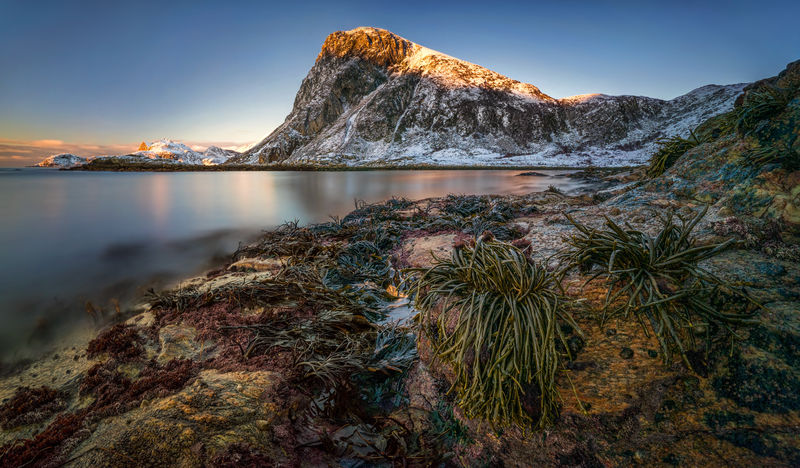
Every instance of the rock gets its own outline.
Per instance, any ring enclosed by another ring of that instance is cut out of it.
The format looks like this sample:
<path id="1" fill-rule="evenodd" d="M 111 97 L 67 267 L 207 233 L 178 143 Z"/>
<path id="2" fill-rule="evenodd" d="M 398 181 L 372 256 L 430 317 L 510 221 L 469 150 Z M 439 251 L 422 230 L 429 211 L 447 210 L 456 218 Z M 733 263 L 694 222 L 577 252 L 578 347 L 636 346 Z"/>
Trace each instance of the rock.
<path id="1" fill-rule="evenodd" d="M 207 358 L 213 353 L 214 345 L 212 342 L 200 342 L 196 341 L 197 332 L 193 327 L 171 324 L 161 328 L 159 332 L 160 351 L 156 359 L 160 363 L 165 363 L 175 359 L 198 359 Z"/>
<path id="2" fill-rule="evenodd" d="M 232 271 L 267 272 L 277 272 L 281 267 L 281 259 L 268 259 L 246 258 L 238 260 L 230 265 L 228 269 Z"/>
<path id="3" fill-rule="evenodd" d="M 148 311 L 135 315 L 124 322 L 130 325 L 136 325 L 143 328 L 149 327 L 153 325 L 155 321 L 155 317 L 153 313 Z"/>
<path id="4" fill-rule="evenodd" d="M 433 255 L 443 258 L 450 255 L 456 237 L 454 233 L 429 236 L 409 238 L 401 248 L 406 254 L 405 262 L 414 267 L 419 267 L 430 266 L 433 261 Z"/>
<path id="5" fill-rule="evenodd" d="M 264 399 L 263 395 L 271 392 L 279 380 L 275 374 L 266 371 L 221 373 L 209 370 L 201 372 L 196 383 L 175 394 L 154 401 L 119 416 L 103 420 L 90 437 L 73 451 L 73 456 L 81 455 L 81 466 L 129 466 L 133 463 L 140 466 L 148 465 L 156 461 L 161 465 L 200 466 L 203 461 L 190 449 L 198 443 L 204 446 L 206 456 L 211 457 L 232 443 L 241 442 L 269 450 L 264 444 L 261 432 L 269 429 L 269 424 L 285 412 L 286 408 L 280 408 Z M 98 446 L 115 448 L 108 451 L 90 450 Z"/>
<path id="6" fill-rule="evenodd" d="M 755 265 L 759 272 L 772 278 L 776 278 L 782 276 L 786 274 L 786 269 L 781 265 L 777 263 L 771 262 L 757 262 Z"/>

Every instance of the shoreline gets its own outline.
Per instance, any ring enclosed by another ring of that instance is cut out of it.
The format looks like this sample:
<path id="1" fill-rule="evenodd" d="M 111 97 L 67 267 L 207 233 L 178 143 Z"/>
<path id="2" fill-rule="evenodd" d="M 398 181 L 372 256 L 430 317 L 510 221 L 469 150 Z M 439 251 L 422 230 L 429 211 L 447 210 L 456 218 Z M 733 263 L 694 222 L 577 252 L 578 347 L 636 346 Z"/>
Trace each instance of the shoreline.
<path id="1" fill-rule="evenodd" d="M 226 172 L 249 171 L 269 172 L 274 171 L 332 172 L 351 171 L 408 171 L 431 170 L 494 170 L 525 171 L 548 170 L 580 170 L 621 172 L 634 169 L 641 166 L 506 166 L 484 165 L 433 165 L 425 164 L 398 166 L 391 165 L 381 166 L 316 165 L 294 164 L 252 165 L 217 165 L 213 166 L 172 164 L 144 163 L 139 164 L 133 163 L 122 164 L 114 162 L 90 163 L 85 165 L 68 168 L 59 168 L 59 170 L 72 171 L 140 172 Z"/>
<path id="2" fill-rule="evenodd" d="M 366 449 L 348 437 L 356 433 L 372 442 L 375 433 L 405 446 L 420 443 L 429 448 L 416 456 L 434 459 L 450 452 L 461 465 L 474 458 L 487 463 L 522 463 L 524 454 L 533 449 L 536 463 L 570 454 L 527 436 L 523 429 L 508 427 L 501 438 L 520 450 L 509 452 L 494 444 L 495 433 L 478 419 L 467 418 L 446 390 L 452 382 L 452 369 L 433 358 L 434 348 L 428 339 L 408 341 L 418 327 L 389 326 L 381 319 L 408 302 L 391 271 L 430 267 L 436 256 L 446 258 L 464 235 L 477 236 L 487 228 L 501 239 L 527 249 L 535 260 L 545 261 L 562 247 L 564 235 L 572 231 L 562 212 L 595 227 L 605 216 L 628 221 L 637 229 L 650 230 L 657 223 L 648 210 L 668 208 L 696 210 L 692 201 L 641 200 L 622 211 L 614 204 L 599 203 L 591 194 L 569 196 L 547 190 L 524 195 L 451 196 L 411 201 L 395 200 L 359 206 L 339 220 L 303 226 L 290 223 L 264 233 L 258 241 L 241 247 L 222 267 L 179 282 L 175 288 L 151 294 L 146 310 L 96 332 L 87 346 L 54 351 L 0 381 L 5 399 L 16 399 L 10 388 L 33 384 L 58 389 L 58 405 L 77 417 L 76 428 L 89 428 L 52 441 L 57 450 L 44 455 L 55 461 L 81 457 L 80 466 L 115 464 L 112 454 L 92 449 L 109 443 L 131 460 L 199 464 L 238 458 L 240 449 L 267 464 L 314 460 L 321 464 L 338 462 L 342 454 L 369 462 L 389 456 L 368 444 Z M 711 378 L 702 380 L 680 367 L 666 367 L 650 353 L 659 347 L 653 336 L 645 336 L 633 321 L 601 327 L 589 312 L 575 313 L 584 338 L 571 334 L 568 342 L 576 355 L 556 383 L 562 399 L 561 417 L 549 431 L 557 438 L 571 437 L 577 423 L 581 437 L 604 440 L 607 448 L 597 455 L 620 466 L 630 462 L 625 443 L 611 437 L 617 424 L 636 422 L 666 438 L 673 433 L 650 420 L 648 405 L 659 407 L 672 400 L 668 420 L 690 434 L 698 428 L 688 417 L 697 411 L 691 398 L 699 391 L 717 393 Z M 288 356 L 302 348 L 299 344 L 258 345 L 272 333 L 292 343 L 324 342 L 328 325 L 333 327 L 332 361 L 323 360 L 308 373 Z M 787 269 L 787 265 L 747 251 L 734 251 L 718 269 L 735 264 L 738 277 L 753 278 L 759 275 L 753 267 L 768 261 Z M 595 306 L 605 292 L 592 283 L 586 290 L 579 288 L 585 277 L 570 275 L 563 284 L 569 296 Z M 355 395 L 342 395 L 346 417 L 313 408 L 352 379 L 358 382 Z M 693 450 L 684 446 L 666 447 L 644 441 L 635 446 L 655 460 L 676 453 L 685 457 Z M 377 332 L 394 333 L 390 353 L 372 363 Z M 0 443 L 34 436 L 43 426 L 26 426 L 1 433 Z M 65 420 L 46 415 L 44 421 L 60 437 L 72 430 Z M 725 399 L 704 396 L 704 412 L 725 411 Z M 757 427 L 772 437 L 781 437 L 780 425 L 765 420 Z M 713 236 L 714 213 L 702 224 L 703 237 Z M 331 447 L 312 443 L 329 431 Z M 325 314 L 342 309 L 349 311 L 339 319 Z M 727 443 L 724 434 L 712 436 L 715 443 Z M 279 330 L 297 330 L 300 335 L 285 335 Z M 687 394 L 675 389 L 694 385 Z M 339 349 L 340 341 L 356 348 Z M 625 188 L 618 188 L 613 194 L 623 196 Z M 189 450 L 201 443 L 203 452 Z M 744 455 L 738 460 L 759 461 Z M 216 421 L 211 426 L 196 421 Z"/>

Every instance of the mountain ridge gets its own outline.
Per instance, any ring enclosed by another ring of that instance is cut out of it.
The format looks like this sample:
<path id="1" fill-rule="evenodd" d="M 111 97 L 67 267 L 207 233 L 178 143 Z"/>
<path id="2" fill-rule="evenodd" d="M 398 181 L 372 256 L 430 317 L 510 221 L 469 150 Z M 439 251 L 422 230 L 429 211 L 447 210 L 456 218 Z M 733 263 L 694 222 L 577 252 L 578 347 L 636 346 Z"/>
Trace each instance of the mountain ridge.
<path id="1" fill-rule="evenodd" d="M 238 151 L 221 148 L 217 146 L 209 146 L 203 151 L 197 151 L 185 144 L 165 138 L 148 143 L 143 140 L 136 150 L 130 153 L 114 155 L 101 155 L 84 157 L 69 153 L 62 153 L 51 155 L 34 165 L 40 167 L 71 168 L 84 165 L 91 162 L 116 161 L 138 164 L 175 164 L 213 166 L 222 164 L 231 158 L 240 154 Z"/>
<path id="2" fill-rule="evenodd" d="M 253 147 L 230 160 L 230 164 L 263 164 L 273 162 L 364 165 L 385 164 L 399 165 L 416 164 L 562 165 L 569 164 L 627 165 L 644 162 L 660 138 L 687 132 L 706 118 L 728 110 L 745 85 L 707 85 L 670 101 L 639 96 L 583 95 L 554 99 L 531 84 L 519 82 L 486 68 L 432 50 L 383 29 L 365 27 L 332 33 L 326 38 L 312 68 L 300 86 L 292 110 L 282 124 Z"/>

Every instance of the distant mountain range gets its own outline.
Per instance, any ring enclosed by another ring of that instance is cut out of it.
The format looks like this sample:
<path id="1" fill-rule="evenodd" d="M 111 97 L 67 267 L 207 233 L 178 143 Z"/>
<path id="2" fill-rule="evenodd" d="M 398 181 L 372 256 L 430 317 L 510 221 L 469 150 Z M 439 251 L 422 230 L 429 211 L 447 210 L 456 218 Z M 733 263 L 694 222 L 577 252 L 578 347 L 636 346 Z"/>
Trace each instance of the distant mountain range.
<path id="1" fill-rule="evenodd" d="M 130 154 L 113 157 L 115 162 L 209 165 L 279 163 L 313 165 L 396 166 L 423 164 L 439 165 L 554 166 L 617 166 L 641 164 L 654 152 L 659 138 L 686 134 L 708 118 L 731 109 L 746 84 L 703 86 L 670 101 L 640 96 L 616 96 L 589 94 L 559 99 L 552 98 L 533 85 L 520 82 L 480 66 L 423 47 L 386 30 L 366 27 L 329 34 L 315 63 L 300 86 L 292 110 L 283 123 L 259 143 L 241 152 L 212 147 L 201 153 L 179 143 L 161 139 Z M 75 155 L 53 155 L 39 165 L 74 166 L 88 162 Z"/>
<path id="2" fill-rule="evenodd" d="M 128 154 L 116 155 L 107 155 L 91 157 L 83 157 L 68 153 L 57 154 L 48 157 L 36 165 L 42 167 L 55 167 L 66 168 L 79 166 L 98 159 L 113 159 L 121 162 L 140 163 L 179 164 L 204 165 L 219 165 L 240 154 L 236 151 L 223 149 L 212 145 L 202 152 L 196 151 L 184 144 L 167 139 L 163 139 L 150 143 L 142 142 L 137 150 Z"/>

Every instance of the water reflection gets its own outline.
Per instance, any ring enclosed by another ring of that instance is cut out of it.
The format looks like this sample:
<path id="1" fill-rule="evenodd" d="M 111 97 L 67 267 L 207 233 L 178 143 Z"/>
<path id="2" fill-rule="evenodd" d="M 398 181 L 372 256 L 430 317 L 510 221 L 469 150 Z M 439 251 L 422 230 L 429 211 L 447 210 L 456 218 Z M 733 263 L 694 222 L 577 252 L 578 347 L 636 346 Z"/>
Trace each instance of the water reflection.
<path id="1" fill-rule="evenodd" d="M 262 230 L 294 218 L 306 223 L 327 221 L 329 215 L 342 216 L 352 209 L 354 199 L 376 202 L 396 196 L 417 199 L 454 194 L 519 194 L 543 190 L 553 184 L 567 191 L 581 187 L 573 178 L 551 177 L 517 177 L 520 171 L 427 171 L 160 173 L 91 173 L 30 169 L 21 171 L 0 170 L 0 219 L 0 355 L 23 348 L 38 320 L 40 328 L 57 330 L 65 324 L 85 319 L 84 300 L 102 304 L 113 298 L 132 302 L 147 285 L 159 286 L 208 268 L 215 257 L 219 260 Z M 48 334 L 40 331 L 46 341 Z"/>

